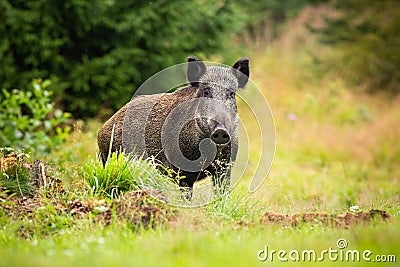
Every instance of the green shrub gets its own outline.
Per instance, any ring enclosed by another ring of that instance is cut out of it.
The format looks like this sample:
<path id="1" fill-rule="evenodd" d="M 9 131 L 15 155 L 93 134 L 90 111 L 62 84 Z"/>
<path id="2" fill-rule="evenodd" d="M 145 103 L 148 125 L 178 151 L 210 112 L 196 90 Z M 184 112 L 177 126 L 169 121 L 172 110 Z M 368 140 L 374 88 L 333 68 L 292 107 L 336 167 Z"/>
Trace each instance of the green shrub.
<path id="1" fill-rule="evenodd" d="M 59 148 L 61 144 L 65 142 L 70 130 L 70 126 L 62 127 L 62 124 L 66 122 L 70 114 L 55 108 L 51 100 L 52 92 L 46 89 L 50 84 L 49 80 L 44 81 L 37 79 L 32 82 L 32 89 L 28 91 L 14 90 L 11 91 L 4 89 L 0 92 L 0 147 L 13 147 L 22 150 L 30 151 L 36 154 L 44 155 L 50 153 L 51 150 Z"/>

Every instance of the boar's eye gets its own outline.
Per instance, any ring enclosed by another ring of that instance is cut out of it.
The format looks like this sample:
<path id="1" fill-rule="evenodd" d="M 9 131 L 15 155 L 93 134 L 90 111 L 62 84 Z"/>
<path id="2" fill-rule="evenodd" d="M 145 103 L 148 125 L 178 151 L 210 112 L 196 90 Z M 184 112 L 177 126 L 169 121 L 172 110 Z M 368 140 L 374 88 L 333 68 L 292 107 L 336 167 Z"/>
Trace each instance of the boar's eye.
<path id="1" fill-rule="evenodd" d="M 206 97 L 211 97 L 210 88 L 209 87 L 205 87 L 204 89 L 203 87 L 203 96 Z"/>
<path id="2" fill-rule="evenodd" d="M 231 98 L 235 98 L 235 92 L 234 91 L 230 91 L 229 94 L 230 99 Z"/>

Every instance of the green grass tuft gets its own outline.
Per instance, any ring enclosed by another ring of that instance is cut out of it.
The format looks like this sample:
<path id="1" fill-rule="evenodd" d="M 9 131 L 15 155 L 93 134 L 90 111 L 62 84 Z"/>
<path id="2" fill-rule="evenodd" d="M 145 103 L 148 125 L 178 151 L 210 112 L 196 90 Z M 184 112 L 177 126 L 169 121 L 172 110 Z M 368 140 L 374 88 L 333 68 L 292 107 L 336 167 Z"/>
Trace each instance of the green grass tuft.
<path id="1" fill-rule="evenodd" d="M 116 153 L 112 153 L 104 166 L 98 157 L 95 161 L 89 156 L 87 163 L 82 168 L 80 175 L 87 183 L 93 195 L 99 197 L 106 197 L 112 199 L 117 198 L 121 193 L 136 190 L 143 190 L 159 200 L 163 202 L 167 202 L 174 205 L 184 204 L 186 200 L 181 197 L 182 193 L 177 183 L 179 176 L 158 163 L 153 158 L 146 159 L 134 157 L 132 154 Z M 157 168 L 161 168 L 165 173 L 161 173 Z"/>
<path id="2" fill-rule="evenodd" d="M 131 191 L 135 186 L 135 177 L 131 173 L 129 166 L 129 160 L 127 160 L 123 154 L 118 155 L 114 152 L 104 166 L 98 157 L 94 160 L 89 155 L 88 162 L 83 166 L 81 175 L 87 182 L 94 195 L 103 196 L 103 195 L 110 198 L 115 198 L 122 192 Z"/>

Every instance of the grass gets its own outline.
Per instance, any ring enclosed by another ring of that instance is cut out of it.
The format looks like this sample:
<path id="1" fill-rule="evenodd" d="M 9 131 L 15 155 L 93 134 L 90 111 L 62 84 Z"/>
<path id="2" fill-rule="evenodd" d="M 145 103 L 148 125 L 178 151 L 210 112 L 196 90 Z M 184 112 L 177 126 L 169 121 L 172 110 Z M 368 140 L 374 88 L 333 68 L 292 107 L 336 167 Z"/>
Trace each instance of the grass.
<path id="1" fill-rule="evenodd" d="M 250 148 L 249 163 L 243 177 L 230 195 L 219 199 L 207 206 L 196 208 L 178 208 L 163 204 L 148 196 L 137 197 L 133 192 L 139 188 L 127 188 L 128 192 L 111 199 L 111 194 L 92 194 L 82 182 L 84 174 L 95 173 L 102 170 L 97 160 L 87 158 L 96 154 L 95 134 L 101 124 L 94 121 L 80 125 L 71 138 L 73 151 L 50 158 L 60 170 L 54 173 L 68 185 L 69 193 L 55 192 L 38 198 L 28 211 L 15 209 L 22 203 L 12 201 L 4 194 L 0 192 L 0 266 L 237 266 L 288 265 L 277 260 L 260 262 L 256 254 L 267 246 L 271 250 L 313 249 L 319 252 L 330 247 L 336 249 L 337 239 L 344 238 L 348 243 L 348 249 L 371 250 L 374 255 L 396 255 L 399 262 L 400 248 L 398 241 L 400 234 L 400 132 L 399 98 L 391 98 L 385 95 L 368 95 L 358 88 L 351 88 L 340 78 L 319 73 L 318 67 L 313 64 L 311 52 L 323 53 L 325 48 L 319 46 L 302 27 L 302 23 L 319 11 L 306 9 L 287 29 L 282 38 L 264 47 L 251 48 L 252 80 L 261 88 L 273 111 L 277 134 L 277 148 L 273 165 L 267 180 L 256 193 L 248 194 L 247 187 L 259 156 L 256 152 L 259 142 L 257 131 L 247 131 Z M 374 220 L 370 223 L 351 225 L 348 229 L 305 223 L 294 227 L 261 223 L 261 219 L 266 211 L 290 215 L 305 212 L 326 212 L 330 214 L 340 214 L 357 205 L 362 212 L 382 208 L 392 216 L 389 221 Z M 239 101 L 239 116 L 250 119 L 249 110 Z M 338 266 L 343 262 L 326 259 L 319 265 Z M 150 224 L 148 214 L 159 214 L 160 221 Z M 368 264 L 362 261 L 348 264 L 363 266 Z M 308 266 L 310 262 L 298 262 L 298 266 Z M 385 262 L 384 266 L 396 266 L 396 263 Z M 252 129 L 253 122 L 249 119 L 247 126 Z M 10 215 L 8 207 L 16 211 Z M 121 169 L 116 165 L 109 170 Z"/>
<path id="2" fill-rule="evenodd" d="M 22 196 L 27 196 L 33 192 L 33 185 L 29 183 L 31 176 L 28 170 L 24 167 L 24 163 L 29 156 L 30 155 L 23 152 L 18 152 L 12 148 L 6 147 L 8 148 L 0 148 L 0 156 L 1 160 L 0 163 L 1 167 L 0 178 L 0 186 L 7 189 L 8 193 L 15 194 Z"/>

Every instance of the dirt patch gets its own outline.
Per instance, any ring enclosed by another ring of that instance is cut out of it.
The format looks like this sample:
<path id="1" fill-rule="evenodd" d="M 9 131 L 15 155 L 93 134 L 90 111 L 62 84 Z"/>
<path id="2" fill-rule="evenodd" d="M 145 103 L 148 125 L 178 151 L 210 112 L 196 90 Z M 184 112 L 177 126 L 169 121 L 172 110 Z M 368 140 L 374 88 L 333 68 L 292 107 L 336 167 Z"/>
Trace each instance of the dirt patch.
<path id="1" fill-rule="evenodd" d="M 35 218 L 34 214 L 46 208 L 50 208 L 51 212 L 60 215 L 71 215 L 78 219 L 89 219 L 103 226 L 109 226 L 112 222 L 119 223 L 128 223 L 133 229 L 137 229 L 141 227 L 148 228 L 154 228 L 167 222 L 173 217 L 174 213 L 155 200 L 144 191 L 134 191 L 123 195 L 114 200 L 98 199 L 84 201 L 80 199 L 74 199 L 65 203 L 62 199 L 44 200 L 39 194 L 32 197 L 6 196 L 0 192 L 0 208 L 10 219 L 17 220 L 23 218 L 31 219 Z"/>
<path id="2" fill-rule="evenodd" d="M 127 222 L 133 229 L 137 229 L 141 227 L 146 228 L 154 228 L 167 222 L 172 219 L 174 213 L 159 203 L 156 206 L 156 201 L 150 195 L 144 191 L 132 191 L 134 192 L 129 192 L 112 201 L 100 200 L 82 201 L 78 199 L 68 202 L 68 209 L 69 213 L 80 218 L 84 218 L 90 214 L 100 225 L 108 226 L 114 221 L 123 222 Z"/>
<path id="3" fill-rule="evenodd" d="M 77 197 L 77 192 L 84 192 L 87 188 L 84 183 L 75 184 L 76 188 L 72 189 L 63 185 L 62 181 L 47 172 L 47 167 L 43 161 L 35 160 L 32 165 L 16 153 L 11 153 L 0 158 L 0 171 L 7 176 L 3 179 L 19 179 L 18 187 L 15 187 L 10 190 L 11 186 L 4 186 L 5 183 L 0 183 L 0 211 L 12 220 L 18 221 L 22 219 L 35 220 L 41 217 L 36 214 L 49 212 L 54 215 L 61 216 L 72 216 L 76 219 L 88 219 L 103 226 L 107 226 L 113 223 L 121 223 L 130 225 L 132 229 L 147 228 L 153 228 L 168 222 L 173 216 L 171 209 L 162 204 L 153 198 L 145 191 L 134 191 L 122 194 L 117 199 L 105 199 L 92 197 L 83 199 Z M 24 176 L 24 186 L 29 189 L 24 191 L 18 190 L 21 186 L 21 179 L 22 173 Z"/>
<path id="4" fill-rule="evenodd" d="M 166 223 L 173 214 L 167 210 L 161 209 L 153 204 L 155 200 L 147 193 L 143 191 L 134 191 L 126 194 L 122 197 L 113 202 L 111 206 L 111 210 L 115 210 L 116 216 L 123 220 L 128 220 L 133 227 L 143 227 L 147 228 L 149 227 L 153 228 L 158 225 Z"/>
<path id="5" fill-rule="evenodd" d="M 292 215 L 273 213 L 275 212 L 266 212 L 261 219 L 261 223 L 266 224 L 276 224 L 284 226 L 289 226 L 294 227 L 306 224 L 319 225 L 342 228 L 348 228 L 354 225 L 368 223 L 377 220 L 387 221 L 391 216 L 385 211 L 381 210 L 371 210 L 367 212 L 360 212 L 354 213 L 346 212 L 346 213 L 337 215 L 325 213 L 311 212 L 299 214 Z"/>

